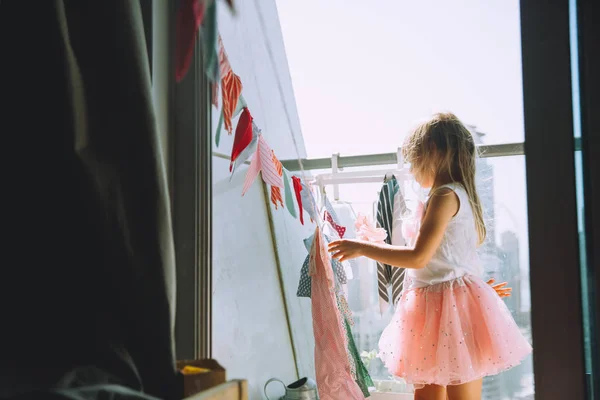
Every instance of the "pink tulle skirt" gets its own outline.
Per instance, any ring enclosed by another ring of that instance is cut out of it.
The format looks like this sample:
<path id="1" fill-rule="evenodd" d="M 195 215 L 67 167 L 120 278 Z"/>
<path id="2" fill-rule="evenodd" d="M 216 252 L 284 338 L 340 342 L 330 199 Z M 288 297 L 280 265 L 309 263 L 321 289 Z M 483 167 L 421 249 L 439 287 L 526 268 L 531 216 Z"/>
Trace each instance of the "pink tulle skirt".
<path id="1" fill-rule="evenodd" d="M 383 333 L 379 343 L 380 358 L 392 374 L 404 379 L 418 388 L 425 384 L 448 385 L 457 385 L 502 372 L 520 363 L 533 349 L 521 332 L 505 304 L 492 288 L 481 279 L 471 276 L 465 276 L 460 278 L 423 288 L 406 290 L 398 301 L 394 317 Z"/>

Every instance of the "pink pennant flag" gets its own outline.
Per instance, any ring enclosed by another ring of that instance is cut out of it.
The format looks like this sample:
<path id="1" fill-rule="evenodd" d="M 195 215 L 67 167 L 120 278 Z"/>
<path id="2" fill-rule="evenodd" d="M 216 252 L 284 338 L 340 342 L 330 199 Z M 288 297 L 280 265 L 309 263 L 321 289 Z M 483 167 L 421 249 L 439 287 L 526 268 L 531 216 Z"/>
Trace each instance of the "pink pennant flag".
<path id="1" fill-rule="evenodd" d="M 243 197 L 253 183 L 259 172 L 261 172 L 263 181 L 269 185 L 281 188 L 283 188 L 283 177 L 279 175 L 277 167 L 273 160 L 273 151 L 267 143 L 262 135 L 258 136 L 257 150 L 252 159 L 244 184 L 242 192 Z"/>
<path id="2" fill-rule="evenodd" d="M 277 166 L 273 159 L 273 151 L 267 143 L 262 135 L 259 138 L 259 148 L 261 159 L 261 165 L 262 177 L 265 182 L 266 183 L 272 186 L 283 188 L 283 177 L 279 174 Z"/>
<path id="3" fill-rule="evenodd" d="M 218 38 L 219 62 L 219 73 L 221 78 L 228 74 L 231 70 L 231 66 L 226 52 L 223 43 L 221 36 L 219 34 Z"/>
<path id="4" fill-rule="evenodd" d="M 257 150 L 253 157 L 246 176 L 242 192 L 243 197 L 247 191 L 250 187 L 254 181 L 261 169 L 260 146 L 260 135 L 257 145 Z"/>

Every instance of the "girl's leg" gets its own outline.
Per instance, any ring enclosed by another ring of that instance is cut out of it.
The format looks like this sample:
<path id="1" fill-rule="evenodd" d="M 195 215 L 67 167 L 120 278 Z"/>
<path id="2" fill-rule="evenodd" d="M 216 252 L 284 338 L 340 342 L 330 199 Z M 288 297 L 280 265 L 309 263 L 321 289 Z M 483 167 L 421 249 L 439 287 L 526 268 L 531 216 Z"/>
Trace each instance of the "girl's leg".
<path id="1" fill-rule="evenodd" d="M 436 385 L 427 385 L 420 389 L 416 389 L 414 395 L 414 400 L 447 400 L 446 389 L 445 387 Z"/>
<path id="2" fill-rule="evenodd" d="M 482 384 L 482 377 L 480 379 L 463 384 L 459 385 L 448 386 L 447 388 L 448 396 L 450 400 L 481 400 Z"/>

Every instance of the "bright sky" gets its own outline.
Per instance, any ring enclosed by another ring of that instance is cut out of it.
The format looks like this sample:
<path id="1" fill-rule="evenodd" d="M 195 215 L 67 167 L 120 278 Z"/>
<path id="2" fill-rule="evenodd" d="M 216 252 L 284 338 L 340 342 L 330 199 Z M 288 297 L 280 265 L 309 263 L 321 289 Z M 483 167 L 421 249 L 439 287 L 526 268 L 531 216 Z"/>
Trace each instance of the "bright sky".
<path id="1" fill-rule="evenodd" d="M 412 126 L 435 111 L 453 111 L 467 124 L 475 125 L 488 135 L 484 139 L 486 144 L 524 141 L 519 8 L 519 0 L 370 0 L 276 0 L 303 134 L 309 158 L 326 157 L 338 152 L 343 155 L 394 152 Z M 522 265 L 528 260 L 524 163 L 523 157 L 494 161 L 495 171 L 496 223 L 498 234 L 505 230 L 517 231 L 520 240 Z"/>

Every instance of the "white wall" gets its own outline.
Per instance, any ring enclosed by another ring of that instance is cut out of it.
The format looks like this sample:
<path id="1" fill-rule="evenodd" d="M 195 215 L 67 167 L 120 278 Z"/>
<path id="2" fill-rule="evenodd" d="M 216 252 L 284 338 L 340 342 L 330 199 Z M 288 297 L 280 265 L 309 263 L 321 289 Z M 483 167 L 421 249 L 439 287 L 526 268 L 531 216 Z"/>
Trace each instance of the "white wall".
<path id="1" fill-rule="evenodd" d="M 297 357 L 300 376 L 313 376 L 313 338 L 309 299 L 297 299 L 296 292 L 300 269 L 306 253 L 302 240 L 311 233 L 311 227 L 304 227 L 284 209 L 275 210 L 266 200 L 260 176 L 243 199 L 241 193 L 247 167 L 243 165 L 230 183 L 228 161 L 213 157 L 213 259 L 213 355 L 227 370 L 229 378 L 249 379 L 250 399 L 262 399 L 262 386 L 270 377 L 277 377 L 289 383 L 298 378 L 290 332 L 286 318 L 284 297 L 287 301 Z M 242 92 L 256 123 L 262 130 L 265 138 L 280 159 L 297 158 L 297 153 L 292 140 L 291 132 L 295 132 L 300 154 L 304 158 L 305 152 L 276 7 L 274 0 L 237 1 L 238 14 L 233 17 L 224 6 L 219 11 L 219 29 L 234 72 L 240 76 L 244 88 Z M 223 131 L 218 152 L 230 154 L 233 139 Z M 284 285 L 280 285 L 277 256 L 281 259 L 281 269 Z M 277 79 L 282 83 L 285 98 L 281 99 Z M 284 101 L 290 114 L 291 128 L 284 110 Z M 213 127 L 217 126 L 218 114 L 215 110 L 213 117 Z M 273 215 L 273 233 L 269 223 L 269 213 Z M 272 50 L 274 62 L 270 60 L 268 45 Z M 274 384 L 273 395 L 278 390 Z"/>

